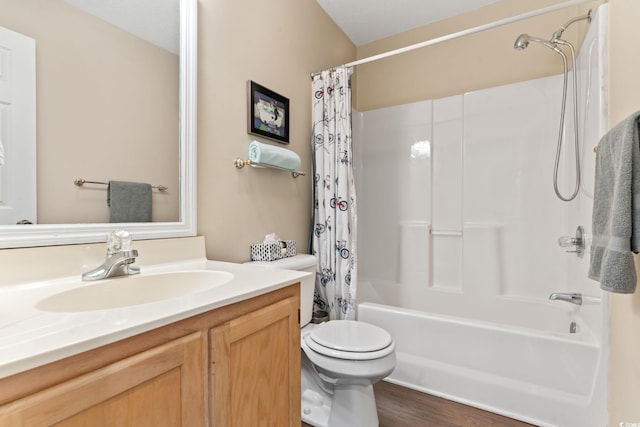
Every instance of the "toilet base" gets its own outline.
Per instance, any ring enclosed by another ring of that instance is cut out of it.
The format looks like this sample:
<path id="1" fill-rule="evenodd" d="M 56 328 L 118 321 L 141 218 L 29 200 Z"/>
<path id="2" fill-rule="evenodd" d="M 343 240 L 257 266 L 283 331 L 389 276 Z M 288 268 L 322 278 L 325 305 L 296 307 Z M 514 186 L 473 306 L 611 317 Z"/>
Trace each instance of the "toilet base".
<path id="1" fill-rule="evenodd" d="M 350 427 L 354 426 L 365 427 L 378 427 L 379 425 L 373 387 L 371 384 L 365 385 L 349 384 L 336 387 L 329 421 L 328 427 Z"/>
<path id="2" fill-rule="evenodd" d="M 378 427 L 379 423 L 373 387 L 370 381 L 365 380 L 361 382 L 335 385 L 321 379 L 314 371 L 311 363 L 303 352 L 302 357 L 302 421 L 315 427 Z"/>

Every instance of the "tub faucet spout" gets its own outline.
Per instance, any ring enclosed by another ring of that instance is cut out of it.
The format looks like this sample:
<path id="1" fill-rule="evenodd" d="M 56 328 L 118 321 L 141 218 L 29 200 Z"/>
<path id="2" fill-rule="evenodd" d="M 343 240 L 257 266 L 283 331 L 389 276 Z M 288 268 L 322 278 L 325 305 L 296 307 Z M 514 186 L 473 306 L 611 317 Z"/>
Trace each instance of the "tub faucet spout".
<path id="1" fill-rule="evenodd" d="M 582 294 L 578 293 L 552 293 L 549 297 L 550 300 L 554 300 L 565 301 L 574 304 L 578 305 L 582 305 Z"/>

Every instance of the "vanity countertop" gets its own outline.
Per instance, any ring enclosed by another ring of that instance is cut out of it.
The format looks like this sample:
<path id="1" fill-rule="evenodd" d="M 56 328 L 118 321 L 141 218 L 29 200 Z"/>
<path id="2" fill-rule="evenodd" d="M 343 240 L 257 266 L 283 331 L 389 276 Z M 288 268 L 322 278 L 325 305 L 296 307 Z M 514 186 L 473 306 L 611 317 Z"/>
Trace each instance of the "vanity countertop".
<path id="1" fill-rule="evenodd" d="M 279 289 L 298 282 L 307 277 L 310 273 L 207 260 L 203 257 L 176 262 L 142 266 L 140 276 L 176 271 L 215 270 L 233 274 L 233 279 L 224 285 L 174 298 L 148 303 L 115 308 L 76 312 L 54 312 L 41 310 L 36 307 L 38 303 L 51 295 L 100 282 L 82 282 L 79 276 L 67 277 L 1 286 L 0 291 L 0 379 L 5 377 L 133 336 L 220 307 L 244 300 Z M 127 280 L 127 277 L 121 277 L 113 280 Z"/>

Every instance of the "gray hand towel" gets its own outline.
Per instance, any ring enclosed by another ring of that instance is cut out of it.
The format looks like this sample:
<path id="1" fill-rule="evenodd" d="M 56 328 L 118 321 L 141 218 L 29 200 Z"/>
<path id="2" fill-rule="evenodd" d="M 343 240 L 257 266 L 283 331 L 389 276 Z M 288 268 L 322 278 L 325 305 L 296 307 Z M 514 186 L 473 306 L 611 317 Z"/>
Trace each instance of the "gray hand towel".
<path id="1" fill-rule="evenodd" d="M 152 188 L 150 184 L 118 181 L 109 181 L 107 195 L 107 203 L 110 208 L 110 223 L 135 222 L 151 222 L 152 218 Z"/>
<path id="2" fill-rule="evenodd" d="M 639 125 L 640 111 L 621 122 L 604 135 L 598 145 L 596 160 L 594 201 L 593 210 L 593 239 L 591 250 L 589 277 L 600 282 L 600 286 L 603 290 L 619 293 L 634 293 L 636 286 L 636 273 L 632 252 L 638 253 L 640 249 L 640 142 Z"/>

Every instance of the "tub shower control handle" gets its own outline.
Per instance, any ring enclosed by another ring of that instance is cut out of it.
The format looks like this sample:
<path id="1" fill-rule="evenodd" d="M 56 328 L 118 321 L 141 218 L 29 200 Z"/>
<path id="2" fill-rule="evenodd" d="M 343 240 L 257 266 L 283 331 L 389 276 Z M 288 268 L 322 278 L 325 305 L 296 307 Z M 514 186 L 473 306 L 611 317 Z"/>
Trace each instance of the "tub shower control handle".
<path id="1" fill-rule="evenodd" d="M 578 226 L 576 230 L 575 236 L 563 236 L 558 239 L 559 246 L 564 247 L 575 247 L 575 250 L 569 250 L 565 252 L 569 253 L 576 253 L 580 258 L 584 255 L 585 245 L 584 230 L 582 226 Z"/>
<path id="2" fill-rule="evenodd" d="M 564 247 L 570 247 L 576 245 L 576 241 L 575 237 L 569 236 L 563 236 L 558 239 L 558 242 L 559 246 Z"/>

